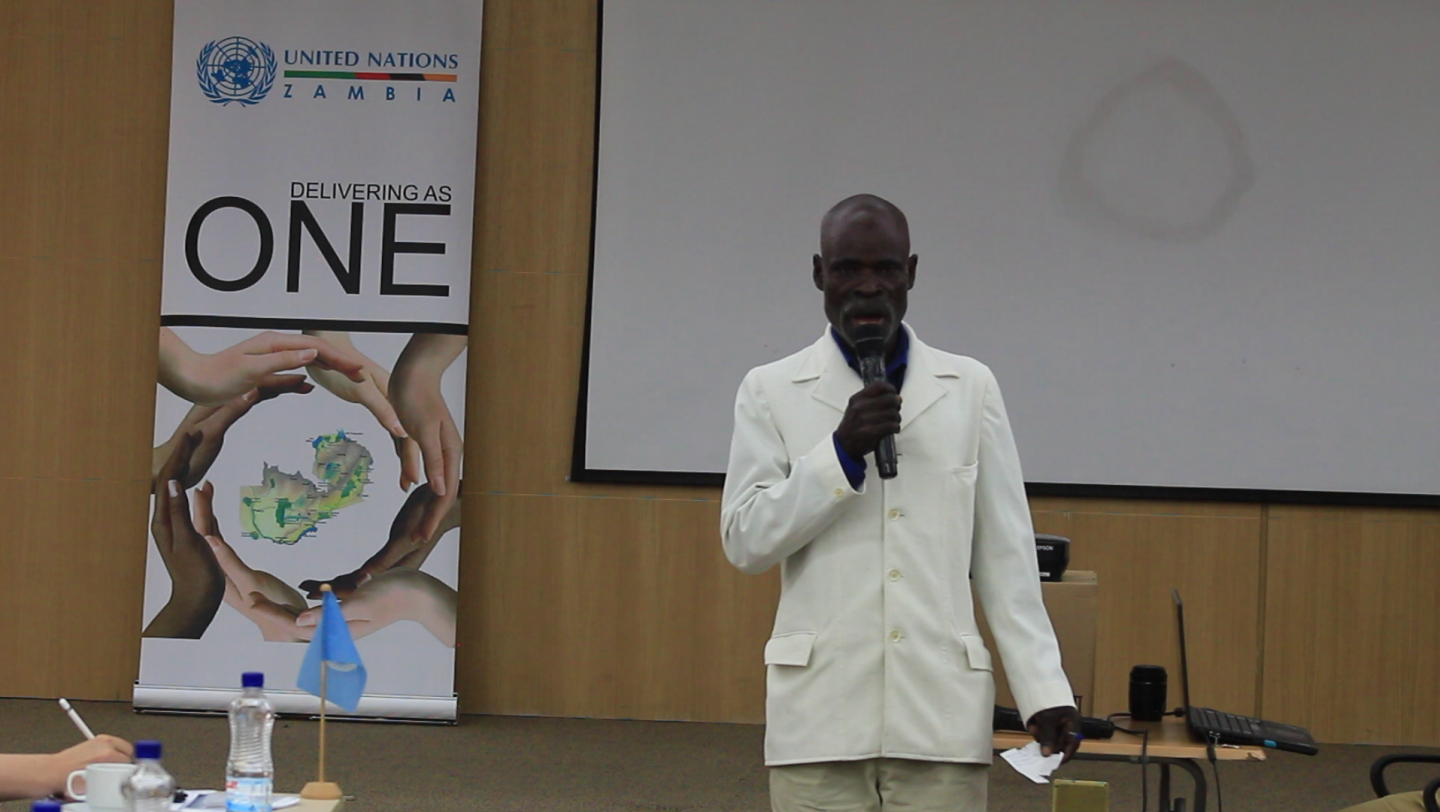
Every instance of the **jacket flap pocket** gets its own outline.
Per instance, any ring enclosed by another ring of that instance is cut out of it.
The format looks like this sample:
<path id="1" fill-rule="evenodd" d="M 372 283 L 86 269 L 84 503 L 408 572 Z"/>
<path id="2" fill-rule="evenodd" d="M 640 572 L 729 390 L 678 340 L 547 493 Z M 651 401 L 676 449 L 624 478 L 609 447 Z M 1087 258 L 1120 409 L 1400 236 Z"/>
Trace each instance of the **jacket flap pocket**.
<path id="1" fill-rule="evenodd" d="M 764 664 L 775 665 L 805 667 L 808 663 L 816 635 L 816 632 L 794 632 L 774 636 L 767 642 L 764 652 Z"/>
<path id="2" fill-rule="evenodd" d="M 970 667 L 976 670 L 993 671 L 993 667 L 990 653 L 987 649 L 982 638 L 974 635 L 961 635 L 961 639 L 965 646 Z"/>

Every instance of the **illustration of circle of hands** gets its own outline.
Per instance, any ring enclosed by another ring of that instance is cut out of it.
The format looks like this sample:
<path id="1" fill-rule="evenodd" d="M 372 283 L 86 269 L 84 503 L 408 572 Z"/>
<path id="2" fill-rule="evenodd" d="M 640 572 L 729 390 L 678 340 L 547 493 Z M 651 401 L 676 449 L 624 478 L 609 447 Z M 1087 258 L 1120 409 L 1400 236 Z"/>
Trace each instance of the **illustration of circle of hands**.
<path id="1" fill-rule="evenodd" d="M 401 464 L 400 486 L 407 491 L 418 481 L 422 466 L 428 481 L 409 493 L 381 550 L 356 569 L 332 580 L 353 635 L 360 638 L 400 620 L 416 620 L 447 646 L 454 646 L 455 591 L 419 568 L 441 537 L 459 524 L 461 436 L 439 389 L 442 376 L 467 345 L 464 336 L 412 335 L 392 373 L 356 350 L 348 334 L 316 331 L 305 335 L 264 333 L 209 356 L 193 352 L 172 330 L 161 328 L 161 384 L 195 404 L 169 440 L 154 450 L 152 491 L 156 497 L 152 531 L 172 581 L 172 599 L 147 627 L 146 636 L 200 637 L 223 600 L 257 625 L 266 640 L 309 641 L 318 620 L 318 608 L 310 610 L 304 597 L 273 574 L 247 567 L 218 531 L 210 482 L 197 490 L 193 521 L 184 492 L 202 480 L 223 446 L 224 432 L 255 405 L 283 394 L 309 394 L 315 387 L 303 374 L 286 372 L 304 365 L 314 381 L 344 400 L 365 406 L 391 437 Z M 341 509 L 362 500 L 373 461 L 368 450 L 342 431 L 313 438 L 317 483 L 267 465 L 261 485 L 242 487 L 242 522 L 245 535 L 293 545 Z M 321 582 L 307 579 L 301 586 L 315 599 Z"/>
<path id="2" fill-rule="evenodd" d="M 194 351 L 168 326 L 160 330 L 159 376 L 161 385 L 194 405 L 168 442 L 153 450 L 152 475 L 156 475 L 180 434 L 195 430 L 202 434 L 184 484 L 189 489 L 201 480 L 220 451 L 226 430 L 257 404 L 284 394 L 309 394 L 317 384 L 344 400 L 365 406 L 391 437 L 401 466 L 400 487 L 407 491 L 419 481 L 422 473 L 440 499 L 428 512 L 421 527 L 421 536 L 432 534 L 457 496 L 464 443 L 439 387 L 445 372 L 468 344 L 465 336 L 417 333 L 406 344 L 393 373 L 358 351 L 345 331 L 308 331 L 303 334 L 266 332 L 209 355 Z M 302 373 L 288 372 L 303 367 L 311 374 L 314 384 Z"/>

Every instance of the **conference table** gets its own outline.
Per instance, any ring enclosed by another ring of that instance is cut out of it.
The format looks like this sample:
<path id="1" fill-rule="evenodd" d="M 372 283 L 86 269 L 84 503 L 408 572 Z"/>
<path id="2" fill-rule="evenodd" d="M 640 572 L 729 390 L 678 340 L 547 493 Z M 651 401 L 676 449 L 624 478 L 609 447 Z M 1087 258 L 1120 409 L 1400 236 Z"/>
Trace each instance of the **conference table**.
<path id="1" fill-rule="evenodd" d="M 1183 798 L 1175 798 L 1178 803 L 1172 811 L 1170 766 L 1175 766 L 1189 773 L 1194 783 L 1193 804 L 1187 812 L 1205 812 L 1208 794 L 1208 784 L 1199 762 L 1208 761 L 1207 745 L 1193 736 L 1184 722 L 1176 717 L 1167 717 L 1160 722 L 1128 722 L 1125 727 L 1149 730 L 1148 761 L 1160 765 L 1159 808 L 1163 812 L 1186 812 Z M 1142 740 L 1140 736 L 1117 731 L 1112 739 L 1085 739 L 1073 759 L 1080 760 L 1111 761 L 1140 764 L 1142 760 Z M 1220 745 L 1215 748 L 1216 761 L 1266 761 L 1264 749 L 1259 747 Z M 998 752 L 1024 746 L 1034 739 L 1027 734 L 1008 731 L 996 731 L 992 745 Z"/>

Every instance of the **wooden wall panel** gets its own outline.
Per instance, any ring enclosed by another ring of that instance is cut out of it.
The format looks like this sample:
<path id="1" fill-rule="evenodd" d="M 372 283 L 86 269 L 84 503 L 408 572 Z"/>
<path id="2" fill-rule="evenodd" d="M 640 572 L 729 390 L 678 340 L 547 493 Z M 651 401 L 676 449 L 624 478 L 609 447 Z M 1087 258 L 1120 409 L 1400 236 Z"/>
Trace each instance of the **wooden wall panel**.
<path id="1" fill-rule="evenodd" d="M 54 256 L 112 260 L 160 259 L 162 243 L 170 77 L 169 30 L 163 36 L 95 38 L 63 48 L 60 55 L 62 120 L 60 147 L 63 159 L 49 178 L 59 187 L 60 196 Z"/>
<path id="2" fill-rule="evenodd" d="M 485 12 L 485 47 L 498 50 L 521 49 L 542 49 L 564 51 L 583 51 L 593 54 L 596 47 L 597 0 L 489 0 Z"/>
<path id="3" fill-rule="evenodd" d="M 1319 741 L 1391 744 L 1431 744 L 1440 739 L 1440 512 L 1276 507 L 1270 515 L 1265 624 L 1264 712 L 1270 717 L 1308 726 Z"/>
<path id="4" fill-rule="evenodd" d="M 7 518 L 0 548 L 0 694 L 127 699 L 137 668 L 145 549 L 150 437 L 152 430 L 170 32 L 169 0 L 102 3 L 24 0 L 4 4 L 0 77 L 0 176 L 7 192 L 0 200 L 0 337 L 0 376 L 9 383 L 4 420 L 0 420 L 0 514 Z"/>
<path id="5" fill-rule="evenodd" d="M 5 102 L 0 128 L 7 154 L 0 176 L 7 182 L 6 221 L 0 228 L 0 250 L 7 256 L 81 257 L 107 259 L 158 259 L 161 244 L 169 82 L 169 14 L 139 13 L 154 3 L 21 3 L 8 4 L 32 8 L 33 14 L 12 11 L 17 25 L 6 30 L 3 77 L 0 86 Z"/>
<path id="6" fill-rule="evenodd" d="M 22 7 L 14 13 L 30 23 L 31 36 L 61 37 L 74 42 L 107 39 L 142 39 L 157 36 L 165 38 L 167 53 L 174 0 L 125 0 L 121 2 L 95 3 L 73 2 L 69 0 L 14 0 L 6 5 Z"/>
<path id="7" fill-rule="evenodd" d="M 61 87 L 64 78 L 59 70 L 37 71 L 35 66 L 59 64 L 63 45 L 59 39 L 34 36 L 7 36 L 0 51 L 0 144 L 4 160 L 0 160 L 0 185 L 6 192 L 0 200 L 0 253 L 7 257 L 53 256 L 57 250 L 55 222 L 58 217 L 60 187 L 54 172 L 61 164 Z M 45 29 L 38 22 L 26 17 L 5 31 Z"/>
<path id="8" fill-rule="evenodd" d="M 148 476 L 150 462 L 148 438 L 152 431 L 158 321 L 158 265 L 150 262 L 47 258 L 0 259 L 0 267 L 15 280 L 0 305 L 7 331 L 18 339 L 16 351 L 3 353 L 9 380 L 27 382 L 11 401 L 0 435 L 0 476 L 132 481 Z"/>
<path id="9" fill-rule="evenodd" d="M 476 273 L 468 372 L 467 413 L 480 419 L 467 419 L 466 491 L 538 494 L 562 490 L 568 472 L 580 361 L 587 279 L 577 274 L 482 273 Z"/>
<path id="10" fill-rule="evenodd" d="M 0 619 L 0 651 L 6 652 L 0 667 L 0 696 L 67 696 L 94 699 L 126 699 L 138 667 L 141 604 L 138 586 L 144 581 L 145 537 L 139 532 L 125 532 L 120 529 L 145 527 L 147 483 L 68 479 L 6 478 L 0 488 L 0 515 L 6 517 L 6 541 L 0 545 Z"/>
<path id="11" fill-rule="evenodd" d="M 476 270 L 483 272 L 588 274 L 589 256 L 596 59 L 593 48 L 583 51 L 553 48 L 541 50 L 496 50 L 483 52 L 476 218 Z"/>
<path id="12" fill-rule="evenodd" d="M 467 538 L 462 576 L 466 584 L 462 625 L 462 706 L 471 712 L 662 719 L 758 721 L 763 714 L 763 671 L 759 656 L 768 635 L 778 589 L 778 578 L 744 576 L 723 561 L 717 540 L 718 504 L 712 501 L 497 494 L 466 495 Z M 479 595 L 468 588 L 478 581 L 485 585 Z"/>
<path id="13" fill-rule="evenodd" d="M 1262 508 L 1252 505 L 1091 500 L 1036 499 L 1031 506 L 1037 531 L 1070 537 L 1072 544 L 1071 568 L 1096 571 L 1099 583 L 1095 708 L 1100 715 L 1127 710 L 1129 670 L 1136 663 L 1165 665 L 1169 677 L 1168 704 L 1174 708 L 1182 704 L 1178 634 L 1171 587 L 1178 588 L 1185 602 L 1193 701 L 1242 714 L 1257 710 L 1256 682 L 1259 666 L 1259 632 Z"/>
<path id="14" fill-rule="evenodd" d="M 775 573 L 745 577 L 725 563 L 718 544 L 718 490 L 567 483 L 584 328 L 593 169 L 596 0 L 487 0 L 484 39 L 469 394 L 458 689 L 467 712 L 758 721 L 763 713 L 762 649 L 779 591 Z M 168 123 L 171 0 L 9 0 L 0 9 L 0 280 L 0 380 L 12 382 L 0 431 L 0 514 L 14 518 L 0 547 L 0 694 L 127 699 L 135 675 L 143 577 L 148 475 Z M 1177 666 L 1169 585 L 1183 589 L 1190 615 L 1197 701 L 1312 723 L 1323 739 L 1425 742 L 1436 739 L 1436 519 L 1427 513 L 1039 498 L 1033 506 L 1037 528 L 1073 538 L 1076 568 L 1095 569 L 1101 578 L 1096 702 L 1105 710 L 1123 709 L 1129 665 L 1145 661 Z"/>
<path id="15" fill-rule="evenodd" d="M 53 37 L 57 36 L 59 28 L 58 18 L 60 2 L 13 2 L 0 4 L 0 34 L 9 39 Z"/>

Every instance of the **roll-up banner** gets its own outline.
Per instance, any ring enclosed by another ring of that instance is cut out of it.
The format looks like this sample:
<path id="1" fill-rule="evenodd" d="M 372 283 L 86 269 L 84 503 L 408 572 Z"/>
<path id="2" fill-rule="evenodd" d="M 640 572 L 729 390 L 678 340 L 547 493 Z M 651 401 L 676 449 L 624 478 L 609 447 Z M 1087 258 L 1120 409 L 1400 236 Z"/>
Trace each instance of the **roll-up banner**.
<path id="1" fill-rule="evenodd" d="M 284 711 L 318 712 L 318 700 L 295 689 L 296 676 L 316 622 L 322 583 L 335 590 L 370 676 L 357 716 L 453 720 L 461 463 L 482 12 L 477 0 L 177 0 L 175 7 L 168 178 L 151 520 L 137 708 L 220 710 L 237 694 L 242 671 L 265 671 L 267 691 Z"/>

